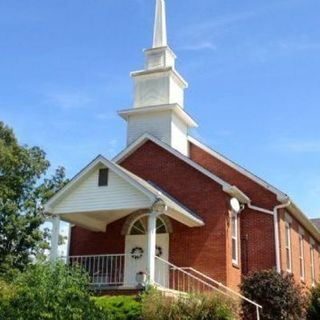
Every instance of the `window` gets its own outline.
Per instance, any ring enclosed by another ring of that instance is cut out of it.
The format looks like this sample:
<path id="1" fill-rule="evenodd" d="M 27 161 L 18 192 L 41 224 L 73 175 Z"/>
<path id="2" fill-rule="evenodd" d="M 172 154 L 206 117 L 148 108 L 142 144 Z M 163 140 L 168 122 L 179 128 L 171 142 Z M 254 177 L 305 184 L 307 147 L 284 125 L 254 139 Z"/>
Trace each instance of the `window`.
<path id="1" fill-rule="evenodd" d="M 305 270 L 304 253 L 304 238 L 303 234 L 300 233 L 299 236 L 299 253 L 300 271 L 300 276 L 301 280 L 304 280 L 305 278 Z"/>
<path id="2" fill-rule="evenodd" d="M 103 169 L 99 169 L 99 173 L 98 184 L 99 187 L 106 186 L 108 185 L 108 172 L 109 172 L 108 168 L 101 168 Z"/>
<path id="3" fill-rule="evenodd" d="M 287 270 L 288 272 L 292 272 L 292 261 L 291 244 L 291 228 L 289 223 L 287 222 L 286 221 L 285 228 L 285 241 L 286 259 L 286 264 Z"/>
<path id="4" fill-rule="evenodd" d="M 238 265 L 239 263 L 239 259 L 238 240 L 238 223 L 237 214 L 235 213 L 233 213 L 231 219 L 231 225 L 232 243 L 232 261 L 233 263 Z"/>
<path id="5" fill-rule="evenodd" d="M 310 253 L 311 275 L 312 285 L 315 285 L 315 268 L 314 251 L 314 245 L 311 240 Z"/>
<path id="6" fill-rule="evenodd" d="M 148 226 L 148 215 L 141 217 L 134 221 L 129 232 L 130 235 L 143 235 L 147 234 Z M 157 218 L 156 223 L 156 230 L 157 234 L 163 234 L 168 232 L 167 229 L 167 228 L 164 222 L 161 218 Z"/>
<path id="7" fill-rule="evenodd" d="M 131 228 L 130 235 L 143 235 L 147 233 L 146 228 L 146 227 L 143 222 L 142 219 L 139 219 L 133 224 Z"/>

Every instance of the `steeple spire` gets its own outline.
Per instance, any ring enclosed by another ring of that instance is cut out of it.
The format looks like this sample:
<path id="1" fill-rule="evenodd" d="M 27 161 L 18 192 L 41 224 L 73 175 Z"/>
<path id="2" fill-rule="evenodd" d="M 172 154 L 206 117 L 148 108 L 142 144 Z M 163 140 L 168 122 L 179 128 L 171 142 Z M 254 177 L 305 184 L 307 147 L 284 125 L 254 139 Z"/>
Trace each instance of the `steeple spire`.
<path id="1" fill-rule="evenodd" d="M 188 132 L 190 128 L 198 127 L 196 123 L 184 110 L 184 91 L 188 85 L 181 75 L 175 70 L 175 62 L 176 56 L 167 43 L 166 17 L 165 0 L 156 0 L 156 7 L 154 31 L 153 44 L 152 48 L 144 50 L 145 58 L 145 66 L 144 70 L 136 71 L 131 73 L 134 83 L 134 103 L 133 108 L 120 111 L 119 115 L 126 120 L 128 125 L 127 136 L 127 144 L 131 144 L 144 134 L 147 133 L 159 139 L 177 150 L 188 157 L 189 151 Z"/>
<path id="2" fill-rule="evenodd" d="M 153 44 L 153 48 L 164 47 L 168 46 L 167 45 L 167 38 L 166 19 L 166 15 L 165 0 L 156 0 L 156 7 L 155 20 L 154 31 Z"/>

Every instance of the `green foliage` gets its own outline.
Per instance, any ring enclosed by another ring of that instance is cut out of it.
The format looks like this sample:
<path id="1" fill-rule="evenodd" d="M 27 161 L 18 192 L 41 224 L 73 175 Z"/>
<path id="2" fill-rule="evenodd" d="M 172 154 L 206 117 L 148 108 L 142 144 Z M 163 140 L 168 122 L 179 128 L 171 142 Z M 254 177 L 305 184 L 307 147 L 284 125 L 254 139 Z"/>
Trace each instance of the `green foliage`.
<path id="1" fill-rule="evenodd" d="M 142 297 L 142 311 L 144 320 L 151 320 L 155 319 L 160 320 L 231 320 L 238 319 L 237 312 L 237 307 L 235 303 L 217 294 L 207 295 L 187 296 L 183 296 L 179 298 L 166 296 L 159 292 L 152 291 Z"/>
<path id="2" fill-rule="evenodd" d="M 307 317 L 308 320 L 316 320 L 320 319 L 320 284 L 317 285 L 317 286 L 311 289 L 310 303 L 308 308 Z"/>
<path id="3" fill-rule="evenodd" d="M 0 319 L 6 319 L 6 316 L 5 311 L 8 310 L 10 299 L 14 296 L 15 292 L 14 287 L 10 285 L 5 281 L 1 279 L 0 280 Z"/>
<path id="4" fill-rule="evenodd" d="M 264 271 L 254 272 L 245 277 L 242 282 L 241 287 L 242 294 L 248 298 L 260 304 L 263 308 L 261 312 L 261 320 L 278 320 L 282 319 L 299 320 L 304 319 L 305 315 L 306 298 L 303 294 L 301 289 L 295 282 L 292 276 L 286 275 L 281 275 L 273 270 L 266 270 Z M 252 319 L 256 319 L 256 312 L 253 306 L 245 302 L 243 304 L 243 309 L 244 319 L 248 320 Z"/>
<path id="5" fill-rule="evenodd" d="M 89 320 L 102 319 L 102 313 L 92 300 L 88 292 L 87 283 L 87 277 L 77 268 L 72 268 L 58 262 L 56 265 L 48 264 L 44 264 L 30 265 L 25 272 L 19 274 L 12 284 L 12 290 L 6 290 L 13 293 L 7 294 L 1 299 L 0 306 L 2 303 L 2 315 L 1 319 L 12 320 L 31 320 L 38 319 L 45 320 L 49 319 L 60 320 Z"/>
<path id="6" fill-rule="evenodd" d="M 142 319 L 142 311 L 141 302 L 138 301 L 136 297 L 124 296 L 119 296 L 111 297 L 105 296 L 103 297 L 94 298 L 95 303 L 101 308 L 104 314 L 106 320 L 138 320 Z"/>
<path id="7" fill-rule="evenodd" d="M 49 167 L 49 163 L 46 159 L 44 151 L 37 147 L 30 147 L 19 144 L 12 130 L 0 121 L 0 274 L 2 274 L 16 270 L 23 270 L 30 261 L 30 259 L 49 246 L 45 240 L 47 234 L 39 228 L 43 222 L 43 216 L 39 213 L 40 205 L 44 203 L 55 191 L 63 186 L 65 182 L 64 168 L 59 168 L 51 179 L 47 179 L 40 185 L 41 179 Z"/>

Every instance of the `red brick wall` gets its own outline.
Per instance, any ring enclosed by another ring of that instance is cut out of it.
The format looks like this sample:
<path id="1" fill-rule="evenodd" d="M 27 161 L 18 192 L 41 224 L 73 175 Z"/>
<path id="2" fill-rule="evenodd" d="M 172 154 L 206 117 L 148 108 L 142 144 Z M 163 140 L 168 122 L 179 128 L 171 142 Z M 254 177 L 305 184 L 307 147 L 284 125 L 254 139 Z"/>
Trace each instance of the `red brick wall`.
<path id="1" fill-rule="evenodd" d="M 170 235 L 170 261 L 178 266 L 192 267 L 207 274 L 212 277 L 227 284 L 228 280 L 227 271 L 231 272 L 227 266 L 227 261 L 231 255 L 229 247 L 230 237 L 227 229 L 229 196 L 222 191 L 222 187 L 206 176 L 155 144 L 149 141 L 142 146 L 126 159 L 121 165 L 146 180 L 149 180 L 155 183 L 179 201 L 202 217 L 205 222 L 205 226 L 198 228 L 189 228 L 177 222 L 173 221 L 173 234 Z M 238 284 L 240 280 L 240 271 L 234 268 L 236 276 L 233 277 L 232 282 Z"/>
<path id="2" fill-rule="evenodd" d="M 273 216 L 249 209 L 245 209 L 241 214 L 241 258 L 244 272 L 262 269 L 267 269 L 275 267 L 275 256 L 274 233 Z M 253 204 L 271 210 L 277 203 L 276 196 L 272 193 L 239 172 L 190 142 L 190 156 L 192 160 L 198 163 L 230 184 L 238 187 L 249 196 Z"/>
<path id="3" fill-rule="evenodd" d="M 259 270 L 272 268 L 276 266 L 275 255 L 273 216 L 246 208 L 241 214 L 241 244 L 242 268 L 244 273 L 254 270 Z M 271 210 L 278 202 L 274 194 L 253 181 L 200 148 L 193 144 L 190 144 L 191 159 L 198 163 L 229 183 L 237 186 L 250 197 L 254 205 L 262 207 Z M 293 219 L 291 235 L 293 272 L 296 280 L 300 282 L 299 251 L 299 223 Z M 279 216 L 280 253 L 281 259 L 281 270 L 286 271 L 286 254 L 284 246 L 285 241 L 284 234 L 285 227 L 284 210 Z M 305 232 L 304 248 L 305 250 L 305 282 L 309 287 L 311 284 L 310 257 L 310 235 L 304 228 Z M 316 242 L 315 251 L 315 269 L 316 279 L 319 279 L 319 249 Z"/>
<path id="4" fill-rule="evenodd" d="M 274 216 L 248 209 L 246 209 L 240 214 L 241 220 L 242 253 L 243 272 L 246 273 L 255 270 L 269 269 L 274 268 L 276 264 L 275 259 L 274 230 L 273 217 Z"/>
<path id="5" fill-rule="evenodd" d="M 69 255 L 73 256 L 82 255 L 109 254 L 119 254 L 124 253 L 125 248 L 125 237 L 121 235 L 122 226 L 123 226 L 125 219 L 121 219 L 109 225 L 105 233 L 101 232 L 94 232 L 75 226 L 71 229 L 71 234 L 70 251 Z"/>
<path id="6" fill-rule="evenodd" d="M 232 185 L 236 186 L 246 194 L 247 194 L 255 205 L 260 206 L 267 209 L 272 210 L 277 200 L 274 194 L 255 182 L 236 170 L 226 164 L 220 160 L 212 156 L 202 149 L 191 143 L 190 144 L 190 158 L 194 161 L 221 178 L 225 181 Z"/>
<path id="7" fill-rule="evenodd" d="M 291 240 L 292 262 L 292 272 L 294 276 L 296 281 L 308 286 L 312 286 L 311 269 L 311 258 L 310 251 L 311 243 L 310 239 L 311 239 L 310 235 L 305 228 L 304 231 L 304 249 L 305 279 L 304 281 L 300 279 L 300 271 L 299 248 L 299 223 L 295 219 L 291 217 L 292 221 L 291 225 Z M 282 210 L 279 216 L 280 241 L 281 261 L 281 267 L 283 271 L 287 271 L 286 262 L 285 237 L 285 222 L 286 224 L 285 210 Z M 315 269 L 315 278 L 317 282 L 319 279 L 319 249 L 317 245 L 315 245 L 314 255 Z"/>

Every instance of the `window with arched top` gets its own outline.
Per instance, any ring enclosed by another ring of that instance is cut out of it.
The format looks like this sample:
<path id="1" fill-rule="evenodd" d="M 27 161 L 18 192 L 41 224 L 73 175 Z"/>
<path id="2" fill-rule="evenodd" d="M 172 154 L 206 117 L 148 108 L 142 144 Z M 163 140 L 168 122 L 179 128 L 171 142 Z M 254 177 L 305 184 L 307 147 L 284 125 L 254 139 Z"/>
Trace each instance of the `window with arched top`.
<path id="1" fill-rule="evenodd" d="M 143 235 L 147 234 L 148 230 L 148 217 L 147 215 L 136 219 L 133 223 L 130 229 L 129 234 L 130 235 Z M 157 234 L 161 234 L 168 233 L 168 231 L 166 225 L 162 219 L 158 217 L 156 221 L 156 230 Z"/>

